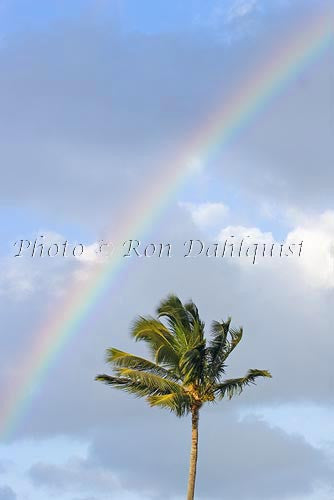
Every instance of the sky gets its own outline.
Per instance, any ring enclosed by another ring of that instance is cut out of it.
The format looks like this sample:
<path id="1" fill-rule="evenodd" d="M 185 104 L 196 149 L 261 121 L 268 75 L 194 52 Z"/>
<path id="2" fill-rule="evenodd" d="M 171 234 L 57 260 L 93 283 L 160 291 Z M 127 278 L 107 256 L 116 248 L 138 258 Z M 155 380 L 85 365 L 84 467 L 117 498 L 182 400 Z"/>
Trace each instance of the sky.
<path id="1" fill-rule="evenodd" d="M 0 1 L 0 298 L 1 332 L 0 367 L 1 415 L 5 414 L 11 397 L 18 401 L 18 386 L 32 392 L 25 405 L 0 427 L 0 500 L 169 500 L 180 500 L 185 496 L 190 440 L 190 418 L 181 419 L 95 382 L 95 374 L 109 370 L 103 359 L 109 346 L 147 355 L 143 345 L 133 343 L 128 332 L 137 315 L 153 314 L 161 298 L 173 291 L 183 300 L 194 299 L 209 330 L 210 322 L 232 316 L 233 324 L 244 326 L 244 339 L 231 358 L 228 376 L 243 375 L 248 368 L 270 369 L 273 379 L 262 380 L 235 399 L 204 409 L 201 414 L 197 500 L 332 500 L 334 487 L 333 386 L 334 207 L 333 202 L 334 63 L 333 41 L 266 103 L 228 143 L 209 154 L 192 148 L 190 172 L 174 186 L 162 205 L 154 204 L 143 228 L 128 237 L 140 240 L 141 254 L 148 243 L 171 242 L 172 258 L 130 257 L 122 266 L 32 386 L 27 384 L 25 366 L 42 329 L 65 313 L 62 304 L 71 300 L 71 289 L 87 286 L 90 274 L 104 264 L 94 253 L 99 240 L 116 238 L 118 229 L 142 213 L 141 200 L 160 190 L 185 146 L 219 109 L 223 110 L 262 68 L 275 63 L 276 51 L 286 46 L 291 36 L 298 38 L 319 13 L 332 20 L 333 8 L 328 0 L 157 0 L 74 1 L 6 0 Z M 282 257 L 232 258 L 184 257 L 186 240 L 202 240 L 204 248 L 234 238 L 271 245 L 303 244 L 303 253 Z M 34 239 L 39 243 L 42 235 L 46 246 L 67 241 L 70 254 L 80 242 L 85 248 L 84 257 L 30 257 Z M 21 257 L 14 257 L 21 239 L 32 242 Z"/>

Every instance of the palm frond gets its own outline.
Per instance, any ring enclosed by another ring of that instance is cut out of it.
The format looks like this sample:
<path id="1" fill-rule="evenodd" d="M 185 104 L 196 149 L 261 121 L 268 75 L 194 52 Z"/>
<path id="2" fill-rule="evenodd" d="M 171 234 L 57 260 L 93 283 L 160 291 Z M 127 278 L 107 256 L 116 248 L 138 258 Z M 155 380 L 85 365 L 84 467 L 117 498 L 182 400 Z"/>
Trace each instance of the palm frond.
<path id="1" fill-rule="evenodd" d="M 175 348 L 173 335 L 164 324 L 160 321 L 151 317 L 139 317 L 134 323 L 131 330 L 131 334 L 135 339 L 137 341 L 142 340 L 148 343 L 151 352 L 155 359 L 156 363 L 165 363 L 169 365 L 176 366 L 178 365 L 178 355 Z"/>
<path id="2" fill-rule="evenodd" d="M 271 375 L 269 371 L 265 370 L 251 369 L 244 377 L 232 379 L 228 379 L 221 383 L 216 385 L 214 392 L 216 396 L 220 399 L 224 398 L 226 396 L 230 399 L 236 395 L 240 395 L 245 387 L 251 384 L 255 384 L 256 378 L 261 377 L 267 377 L 271 378 Z"/>
<path id="3" fill-rule="evenodd" d="M 155 406 L 163 408 L 168 409 L 173 412 L 180 417 L 185 415 L 189 413 L 191 409 L 191 405 L 192 401 L 190 396 L 186 394 L 185 395 L 181 395 L 174 393 L 171 393 L 160 396 L 149 396 L 147 399 L 151 407 Z"/>
<path id="4" fill-rule="evenodd" d="M 241 326 L 238 330 L 230 328 L 229 329 L 230 339 L 228 347 L 225 353 L 225 359 L 227 358 L 239 343 L 241 341 L 243 334 L 243 329 Z"/>
<path id="5" fill-rule="evenodd" d="M 171 380 L 178 381 L 179 377 L 172 371 L 165 368 L 151 361 L 141 357 L 125 352 L 115 348 L 107 349 L 106 361 L 114 367 L 124 367 L 136 369 L 142 371 L 146 371 L 166 378 L 170 378 Z"/>
<path id="6" fill-rule="evenodd" d="M 171 332 L 173 333 L 174 347 L 177 352 L 179 357 L 187 350 L 188 350 L 189 346 L 190 332 L 185 330 L 181 323 L 177 322 L 178 321 L 173 322 L 167 319 L 168 326 Z"/>
<path id="7" fill-rule="evenodd" d="M 105 384 L 114 386 L 116 388 L 124 388 L 127 384 L 131 382 L 131 381 L 126 379 L 122 377 L 111 376 L 106 374 L 100 374 L 95 377 L 95 381 L 99 381 L 105 383 Z"/>
<path id="8" fill-rule="evenodd" d="M 171 387 L 166 384 L 157 383 L 157 381 L 153 382 L 152 380 L 148 383 L 147 379 L 138 377 L 130 376 L 112 376 L 105 374 L 100 374 L 94 379 L 108 385 L 112 386 L 117 389 L 120 389 L 133 395 L 137 397 L 145 398 L 147 399 L 152 396 L 162 396 L 168 394 L 172 392 Z M 182 392 L 178 388 L 179 396 L 182 396 Z"/>
<path id="9" fill-rule="evenodd" d="M 151 373 L 146 372 L 129 368 L 120 368 L 122 367 L 116 369 L 116 373 L 118 377 L 127 379 L 140 384 L 147 387 L 151 392 L 150 394 L 161 395 L 171 392 L 175 392 L 181 394 L 184 392 L 182 386 L 175 382 Z"/>
<path id="10" fill-rule="evenodd" d="M 158 318 L 164 318 L 169 329 L 172 333 L 174 337 L 175 345 L 179 354 L 181 354 L 203 341 L 204 335 L 204 324 L 200 319 L 197 307 L 195 305 L 192 301 L 184 305 L 182 303 L 179 298 L 174 295 L 169 295 L 166 300 L 162 301 L 157 309 Z"/>
<path id="11" fill-rule="evenodd" d="M 138 382 L 135 382 L 128 378 L 122 377 L 111 376 L 106 374 L 101 374 L 97 376 L 96 375 L 95 380 L 98 381 L 105 383 L 104 384 L 112 386 L 116 389 L 120 389 L 133 395 L 137 397 L 147 397 L 155 393 L 150 388 L 145 385 Z"/>
<path id="12" fill-rule="evenodd" d="M 188 320 L 194 330 L 196 324 L 198 328 L 201 332 L 203 337 L 204 331 L 205 323 L 201 320 L 197 306 L 195 305 L 193 301 L 190 301 L 184 305 L 184 309 L 185 309 L 188 315 Z"/>
<path id="13" fill-rule="evenodd" d="M 224 372 L 225 367 L 224 362 L 226 358 L 225 354 L 229 345 L 227 338 L 229 331 L 231 321 L 230 317 L 224 322 L 213 321 L 211 327 L 211 339 L 209 345 L 207 349 L 208 367 L 209 376 L 214 379 L 218 379 Z"/>
<path id="14" fill-rule="evenodd" d="M 170 294 L 166 299 L 162 300 L 156 310 L 158 317 L 164 317 L 169 318 L 173 321 L 178 321 L 185 328 L 189 329 L 189 321 L 187 313 L 180 299 L 176 295 Z"/>
<path id="15" fill-rule="evenodd" d="M 204 382 L 205 377 L 206 355 L 205 340 L 200 344 L 196 345 L 194 348 L 190 349 L 184 353 L 180 360 L 179 366 L 183 381 L 186 384 L 195 384 L 199 385 Z"/>

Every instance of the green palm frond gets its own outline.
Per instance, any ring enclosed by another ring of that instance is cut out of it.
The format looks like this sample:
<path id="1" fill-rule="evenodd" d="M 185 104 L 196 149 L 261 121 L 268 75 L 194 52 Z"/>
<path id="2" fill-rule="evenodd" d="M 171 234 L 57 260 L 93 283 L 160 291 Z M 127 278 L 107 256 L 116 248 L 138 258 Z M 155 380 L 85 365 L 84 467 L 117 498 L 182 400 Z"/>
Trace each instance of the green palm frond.
<path id="1" fill-rule="evenodd" d="M 201 320 L 197 306 L 191 301 L 190 301 L 184 305 L 184 309 L 185 309 L 188 315 L 188 320 L 194 330 L 196 324 L 197 326 L 198 324 L 197 328 L 201 331 L 203 337 L 204 331 L 205 323 Z"/>
<path id="2" fill-rule="evenodd" d="M 187 310 L 185 305 L 183 305 L 179 298 L 174 295 L 169 295 L 166 300 L 162 301 L 157 309 L 158 318 L 165 320 L 169 330 L 172 332 L 179 352 L 184 352 L 190 348 L 193 345 L 195 329 L 194 331 L 194 325 L 196 318 L 196 310 L 189 302 L 188 306 L 189 310 Z"/>
<path id="3" fill-rule="evenodd" d="M 186 394 L 182 395 L 174 393 L 171 393 L 160 396 L 149 396 L 147 399 L 151 407 L 155 406 L 163 408 L 168 409 L 172 412 L 176 413 L 176 415 L 180 417 L 185 415 L 189 413 L 191 409 L 191 405 L 192 401 L 190 396 Z"/>
<path id="4" fill-rule="evenodd" d="M 183 394 L 183 390 L 182 386 L 175 382 L 166 378 L 143 371 L 133 369 L 129 368 L 116 368 L 115 370 L 118 377 L 128 379 L 135 383 L 139 383 L 145 386 L 150 390 L 154 392 L 151 393 L 162 395 L 167 393 L 172 392 Z"/>
<path id="5" fill-rule="evenodd" d="M 167 365 L 178 366 L 178 355 L 175 347 L 175 343 L 173 335 L 161 321 L 150 317 L 139 317 L 134 323 L 131 332 L 131 334 L 136 341 L 142 340 L 148 343 L 151 352 L 154 357 L 156 363 L 166 363 Z"/>
<path id="6" fill-rule="evenodd" d="M 179 416 L 182 416 L 189 412 L 191 408 L 192 399 L 190 395 L 186 393 L 181 385 L 156 375 L 128 368 L 116 368 L 117 376 L 111 376 L 104 374 L 98 375 L 95 380 L 99 381 L 112 386 L 117 389 L 121 389 L 138 397 L 145 397 L 151 406 L 158 406 L 168 408 Z"/>
<path id="7" fill-rule="evenodd" d="M 197 345 L 193 348 L 185 352 L 181 358 L 179 363 L 180 371 L 184 384 L 196 384 L 198 385 L 204 382 L 205 378 L 206 356 L 206 344 L 203 340 L 202 343 Z"/>
<path id="8" fill-rule="evenodd" d="M 169 295 L 166 300 L 162 301 L 157 309 L 158 318 L 165 319 L 169 331 L 173 334 L 174 340 L 174 345 L 177 352 L 181 355 L 198 344 L 203 341 L 204 335 L 204 324 L 200 319 L 197 307 L 191 301 L 183 305 L 179 298 L 174 295 Z"/>
<path id="9" fill-rule="evenodd" d="M 128 378 L 122 377 L 110 376 L 106 374 L 99 374 L 94 380 L 99 381 L 111 386 L 116 389 L 120 389 L 133 395 L 137 397 L 147 397 L 155 393 L 150 388 L 145 385 L 138 382 L 134 382 L 134 381 Z"/>
<path id="10" fill-rule="evenodd" d="M 112 376 L 105 374 L 100 374 L 95 377 L 95 381 L 99 381 L 105 383 L 105 384 L 114 386 L 116 388 L 123 388 L 131 382 L 131 381 L 121 377 Z"/>
<path id="11" fill-rule="evenodd" d="M 271 378 L 271 375 L 269 371 L 265 370 L 251 369 L 244 377 L 226 380 L 220 384 L 217 384 L 214 390 L 215 395 L 220 399 L 224 398 L 226 395 L 229 399 L 238 394 L 239 396 L 245 387 L 251 384 L 255 384 L 256 378 L 261 377 L 267 377 Z"/>
<path id="12" fill-rule="evenodd" d="M 170 330 L 172 332 L 174 340 L 174 347 L 179 357 L 183 354 L 182 353 L 189 349 L 189 342 L 191 338 L 189 332 L 184 329 L 181 323 L 177 322 L 172 323 L 168 320 L 167 322 Z"/>
<path id="13" fill-rule="evenodd" d="M 239 343 L 241 341 L 243 334 L 243 329 L 241 326 L 238 330 L 230 328 L 229 330 L 230 338 L 227 349 L 226 348 L 225 355 L 225 359 L 227 358 Z"/>
<path id="14" fill-rule="evenodd" d="M 218 379 L 224 372 L 225 364 L 224 366 L 225 354 L 227 349 L 229 345 L 227 338 L 229 331 L 231 320 L 230 316 L 225 322 L 213 321 L 211 327 L 211 334 L 212 338 L 207 349 L 208 364 L 209 376 L 214 379 Z"/>
<path id="15" fill-rule="evenodd" d="M 157 309 L 157 314 L 159 318 L 163 317 L 168 319 L 170 324 L 172 325 L 175 323 L 182 325 L 183 329 L 190 332 L 190 327 L 188 315 L 180 299 L 176 295 L 170 294 L 167 298 L 161 301 Z"/>
<path id="16" fill-rule="evenodd" d="M 170 378 L 171 380 L 178 381 L 179 377 L 172 371 L 167 369 L 160 365 L 144 358 L 125 352 L 115 348 L 107 349 L 106 361 L 114 367 L 122 367 L 133 368 L 142 371 L 146 371 L 158 375 L 162 377 Z"/>
<path id="17" fill-rule="evenodd" d="M 198 321 L 194 321 L 192 324 L 191 333 L 191 335 L 188 343 L 190 347 L 195 347 L 200 344 L 205 343 L 206 343 L 206 340 L 204 336 L 204 325 L 202 322 Z"/>
<path id="18" fill-rule="evenodd" d="M 142 376 L 137 376 L 133 373 L 127 373 L 127 376 L 111 376 L 104 374 L 97 375 L 96 380 L 112 386 L 117 389 L 120 389 L 138 397 L 162 396 L 173 392 L 174 387 L 166 383 L 165 379 L 153 380 L 152 376 L 145 376 L 144 372 L 140 372 Z M 179 385 L 176 389 L 176 394 L 181 397 L 184 393 Z"/>

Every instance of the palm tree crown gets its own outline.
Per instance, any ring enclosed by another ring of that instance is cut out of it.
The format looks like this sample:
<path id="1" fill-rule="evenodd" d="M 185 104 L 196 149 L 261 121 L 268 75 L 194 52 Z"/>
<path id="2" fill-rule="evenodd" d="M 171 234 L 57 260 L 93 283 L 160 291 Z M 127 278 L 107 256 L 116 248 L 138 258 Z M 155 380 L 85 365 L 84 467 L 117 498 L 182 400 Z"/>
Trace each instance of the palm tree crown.
<path id="1" fill-rule="evenodd" d="M 146 399 L 150 405 L 166 408 L 181 416 L 188 414 L 195 407 L 199 408 L 205 403 L 240 394 L 245 386 L 255 382 L 256 377 L 272 377 L 267 370 L 251 369 L 244 377 L 232 379 L 223 379 L 225 372 L 227 358 L 239 343 L 243 334 L 243 328 L 234 329 L 230 326 L 231 318 L 221 322 L 213 321 L 211 328 L 211 340 L 206 340 L 204 333 L 204 322 L 200 319 L 197 307 L 192 301 L 183 304 L 177 296 L 171 295 L 162 301 L 157 309 L 157 318 L 149 317 L 139 317 L 133 325 L 131 333 L 135 340 L 146 341 L 152 354 L 153 361 L 113 348 L 107 349 L 107 362 L 113 366 L 114 375 L 100 374 L 95 379 Z"/>

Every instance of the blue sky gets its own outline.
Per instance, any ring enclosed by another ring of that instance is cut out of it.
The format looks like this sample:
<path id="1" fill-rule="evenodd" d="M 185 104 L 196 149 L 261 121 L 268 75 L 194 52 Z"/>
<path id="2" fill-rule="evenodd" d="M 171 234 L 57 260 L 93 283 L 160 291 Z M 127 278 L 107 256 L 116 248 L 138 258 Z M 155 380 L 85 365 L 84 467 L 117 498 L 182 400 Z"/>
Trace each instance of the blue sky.
<path id="1" fill-rule="evenodd" d="M 204 2 L 196 0 L 172 2 L 165 0 L 156 1 L 152 0 L 144 0 L 139 3 L 135 0 L 116 0 L 112 3 L 105 0 L 74 0 L 69 3 L 64 0 L 45 2 L 41 4 L 32 0 L 14 0 L 10 2 L 5 0 L 1 4 L 2 14 L 2 30 L 15 31 L 22 29 L 32 29 L 48 26 L 50 22 L 54 22 L 64 19 L 76 19 L 90 15 L 98 19 L 102 11 L 105 20 L 115 20 L 127 31 L 139 31 L 152 34 L 163 32 L 187 31 L 205 27 L 211 29 L 217 20 L 223 18 L 226 23 L 231 22 L 232 16 L 239 17 L 255 14 L 264 22 L 269 15 L 287 13 L 292 5 L 299 6 L 301 10 L 309 8 L 317 4 L 314 0 L 301 1 L 275 0 L 269 3 L 256 0 L 241 1 L 237 2 L 233 0 L 208 0 Z"/>

